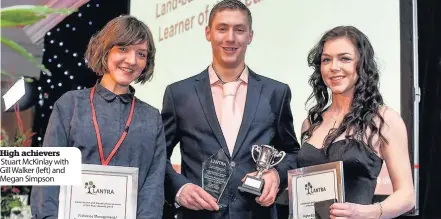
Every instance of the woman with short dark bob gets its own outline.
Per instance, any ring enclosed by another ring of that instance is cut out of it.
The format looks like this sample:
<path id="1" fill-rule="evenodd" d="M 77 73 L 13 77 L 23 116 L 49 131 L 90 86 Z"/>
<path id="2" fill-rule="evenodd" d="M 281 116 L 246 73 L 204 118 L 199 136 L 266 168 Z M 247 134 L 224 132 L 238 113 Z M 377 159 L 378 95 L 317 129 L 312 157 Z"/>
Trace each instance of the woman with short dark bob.
<path id="1" fill-rule="evenodd" d="M 336 161 L 343 161 L 345 196 L 345 203 L 335 203 L 331 205 L 329 211 L 331 218 L 355 218 L 359 219 L 376 218 L 394 218 L 412 209 L 415 203 L 415 199 L 408 148 L 407 131 L 404 123 L 399 114 L 385 104 L 379 90 L 379 71 L 375 61 L 374 50 L 366 35 L 356 28 L 351 26 L 338 26 L 326 32 L 308 55 L 308 63 L 314 70 L 309 80 L 313 90 L 309 100 L 314 99 L 314 105 L 309 109 L 308 114 L 302 126 L 302 139 L 303 145 L 298 154 L 298 166 L 303 167 Z M 383 162 L 386 163 L 393 187 L 393 193 L 382 202 L 374 203 L 373 199 L 377 181 Z"/>
<path id="2" fill-rule="evenodd" d="M 148 27 L 142 22 L 131 16 L 120 16 L 108 22 L 104 28 L 91 38 L 85 55 L 89 68 L 101 76 L 93 88 L 71 91 L 67 92 L 58 99 L 54 105 L 43 143 L 43 147 L 77 147 L 81 150 L 83 164 L 135 167 L 139 168 L 137 207 L 137 219 L 154 219 L 161 218 L 164 197 L 163 188 L 166 160 L 166 149 L 162 121 L 158 110 L 135 97 L 135 89 L 129 85 L 133 82 L 143 84 L 152 77 L 154 68 L 155 47 L 152 35 Z M 57 219 L 63 216 L 58 217 L 58 186 L 37 186 L 32 189 L 31 202 L 33 218 L 40 219 Z"/>

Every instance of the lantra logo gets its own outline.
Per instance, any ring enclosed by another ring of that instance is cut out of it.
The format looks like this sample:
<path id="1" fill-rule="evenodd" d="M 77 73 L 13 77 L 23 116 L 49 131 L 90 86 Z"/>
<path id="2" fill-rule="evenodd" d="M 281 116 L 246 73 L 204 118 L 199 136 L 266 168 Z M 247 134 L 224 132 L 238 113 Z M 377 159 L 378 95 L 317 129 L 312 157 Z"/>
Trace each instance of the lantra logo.
<path id="1" fill-rule="evenodd" d="M 106 194 L 111 195 L 115 194 L 113 189 L 107 189 L 97 188 L 93 181 L 88 181 L 90 182 L 85 182 L 86 195 L 87 194 L 95 195 L 98 194 Z"/>
<path id="2" fill-rule="evenodd" d="M 314 188 L 310 182 L 309 182 L 305 184 L 305 189 L 307 193 L 307 195 L 311 195 L 315 193 L 321 192 L 325 192 L 327 190 L 325 189 L 327 188 L 323 187 Z"/>

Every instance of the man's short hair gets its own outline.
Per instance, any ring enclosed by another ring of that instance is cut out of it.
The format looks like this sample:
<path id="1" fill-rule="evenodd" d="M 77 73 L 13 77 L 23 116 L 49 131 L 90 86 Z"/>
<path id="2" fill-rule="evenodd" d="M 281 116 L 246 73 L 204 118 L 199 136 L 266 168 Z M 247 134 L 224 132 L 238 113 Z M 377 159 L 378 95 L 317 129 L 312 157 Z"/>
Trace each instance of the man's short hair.
<path id="1" fill-rule="evenodd" d="M 238 0 L 223 0 L 219 2 L 212 8 L 209 18 L 208 26 L 211 27 L 214 18 L 216 14 L 216 13 L 220 12 L 224 10 L 239 10 L 244 12 L 247 14 L 249 26 L 250 30 L 252 30 L 252 16 L 250 11 L 248 7 L 240 1 Z"/>

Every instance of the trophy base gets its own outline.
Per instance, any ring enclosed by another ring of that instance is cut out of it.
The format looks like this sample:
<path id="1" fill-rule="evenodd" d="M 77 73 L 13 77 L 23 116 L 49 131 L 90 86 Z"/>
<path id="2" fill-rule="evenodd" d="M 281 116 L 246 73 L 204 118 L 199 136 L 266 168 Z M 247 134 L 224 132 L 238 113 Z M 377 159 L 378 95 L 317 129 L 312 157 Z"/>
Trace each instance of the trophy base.
<path id="1" fill-rule="evenodd" d="M 262 194 L 262 190 L 264 185 L 264 180 L 256 177 L 251 176 L 247 176 L 244 183 L 240 186 L 238 187 L 239 191 L 248 193 L 252 194 L 256 196 L 260 196 Z"/>

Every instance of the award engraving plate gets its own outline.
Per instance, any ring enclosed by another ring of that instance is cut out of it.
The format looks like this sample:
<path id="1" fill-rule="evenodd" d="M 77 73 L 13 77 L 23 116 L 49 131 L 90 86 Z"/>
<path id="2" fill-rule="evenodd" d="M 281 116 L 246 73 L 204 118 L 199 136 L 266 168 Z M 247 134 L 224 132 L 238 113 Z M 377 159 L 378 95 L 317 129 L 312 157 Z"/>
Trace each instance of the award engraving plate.
<path id="1" fill-rule="evenodd" d="M 230 164 L 229 160 L 224 151 L 221 148 L 217 153 L 213 155 L 207 160 L 203 162 L 202 167 L 202 188 L 208 193 L 214 197 L 219 202 L 221 198 L 227 184 L 233 172 L 233 168 Z M 227 206 L 225 204 L 218 203 L 220 209 Z"/>
<path id="2" fill-rule="evenodd" d="M 136 219 L 137 205 L 138 177 L 138 168 L 132 167 L 108 166 L 98 165 L 82 164 L 82 181 L 84 184 L 80 186 L 60 186 L 59 203 L 59 209 L 58 214 L 59 218 L 69 219 L 90 218 L 134 219 Z"/>
<path id="3" fill-rule="evenodd" d="M 329 163 L 290 170 L 288 172 L 288 183 L 290 218 L 291 219 L 329 218 L 329 207 L 335 202 L 344 202 L 344 189 L 343 166 L 343 161 L 338 161 Z"/>

